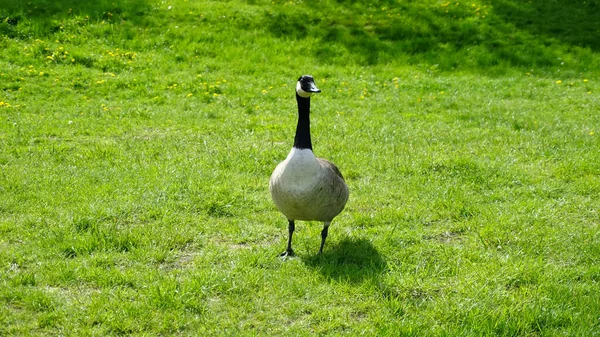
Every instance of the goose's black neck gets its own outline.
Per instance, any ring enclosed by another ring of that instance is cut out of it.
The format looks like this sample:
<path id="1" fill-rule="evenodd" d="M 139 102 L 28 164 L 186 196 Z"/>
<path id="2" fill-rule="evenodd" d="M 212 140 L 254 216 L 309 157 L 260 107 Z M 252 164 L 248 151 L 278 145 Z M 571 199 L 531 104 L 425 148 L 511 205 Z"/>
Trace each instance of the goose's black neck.
<path id="1" fill-rule="evenodd" d="M 305 98 L 300 96 L 296 92 L 296 96 L 298 107 L 298 122 L 296 130 L 295 138 L 293 147 L 299 149 L 308 149 L 312 150 L 312 147 L 310 131 L 310 97 Z"/>

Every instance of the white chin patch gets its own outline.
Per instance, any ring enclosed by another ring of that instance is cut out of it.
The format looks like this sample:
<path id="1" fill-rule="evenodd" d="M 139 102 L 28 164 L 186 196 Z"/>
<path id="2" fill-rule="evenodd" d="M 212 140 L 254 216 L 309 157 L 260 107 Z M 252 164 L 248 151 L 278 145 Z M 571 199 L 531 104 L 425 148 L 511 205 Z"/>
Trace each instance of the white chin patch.
<path id="1" fill-rule="evenodd" d="M 311 92 L 307 92 L 303 90 L 302 90 L 300 82 L 297 82 L 296 90 L 297 94 L 301 97 L 306 98 L 310 97 L 312 94 Z"/>

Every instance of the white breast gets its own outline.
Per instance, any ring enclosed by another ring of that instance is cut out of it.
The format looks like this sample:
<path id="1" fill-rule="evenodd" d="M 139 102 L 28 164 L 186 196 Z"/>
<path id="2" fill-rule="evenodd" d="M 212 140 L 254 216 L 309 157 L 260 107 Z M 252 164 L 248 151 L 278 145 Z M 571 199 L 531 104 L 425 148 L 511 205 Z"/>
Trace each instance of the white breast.
<path id="1" fill-rule="evenodd" d="M 320 167 L 314 154 L 311 149 L 302 149 L 292 148 L 286 159 L 277 166 L 271 177 L 271 185 L 276 184 L 281 188 L 290 191 L 290 192 L 297 191 L 298 193 L 311 187 L 311 181 L 317 178 Z"/>
<path id="2" fill-rule="evenodd" d="M 286 159 L 277 166 L 272 175 L 270 181 L 270 189 L 273 200 L 278 209 L 291 220 L 319 220 L 318 207 L 315 207 L 315 202 L 319 203 L 315 198 L 315 190 L 317 190 L 321 179 L 321 168 L 312 150 L 308 149 L 299 149 L 293 148 Z"/>

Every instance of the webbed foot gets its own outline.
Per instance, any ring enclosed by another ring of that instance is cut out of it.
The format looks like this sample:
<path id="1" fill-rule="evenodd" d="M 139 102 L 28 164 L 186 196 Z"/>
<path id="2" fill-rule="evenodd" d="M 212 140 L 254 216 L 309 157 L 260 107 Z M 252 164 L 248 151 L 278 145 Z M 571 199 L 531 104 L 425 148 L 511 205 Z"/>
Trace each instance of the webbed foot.
<path id="1" fill-rule="evenodd" d="M 295 255 L 294 251 L 291 249 L 287 249 L 287 250 L 280 254 L 278 255 L 282 258 L 294 257 Z"/>

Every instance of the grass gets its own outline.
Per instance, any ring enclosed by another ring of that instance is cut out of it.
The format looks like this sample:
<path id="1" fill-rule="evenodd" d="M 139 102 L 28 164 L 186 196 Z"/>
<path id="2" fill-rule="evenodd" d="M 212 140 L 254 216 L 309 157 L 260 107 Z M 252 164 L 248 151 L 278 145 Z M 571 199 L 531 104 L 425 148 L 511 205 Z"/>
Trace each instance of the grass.
<path id="1" fill-rule="evenodd" d="M 600 194 L 599 40 L 598 2 L 536 4 L 505 0 L 464 2 L 346 1 L 299 2 L 269 1 L 0 1 L 0 336 L 240 335 L 591 336 L 599 335 L 600 225 L 597 200 Z M 323 93 L 313 99 L 313 140 L 316 153 L 336 162 L 346 177 L 352 194 L 346 210 L 334 221 L 323 256 L 317 256 L 320 224 L 299 223 L 294 241 L 297 258 L 284 261 L 277 257 L 287 241 L 286 221 L 273 206 L 268 193 L 268 175 L 291 147 L 296 116 L 292 90 L 298 75 L 311 72 Z"/>

